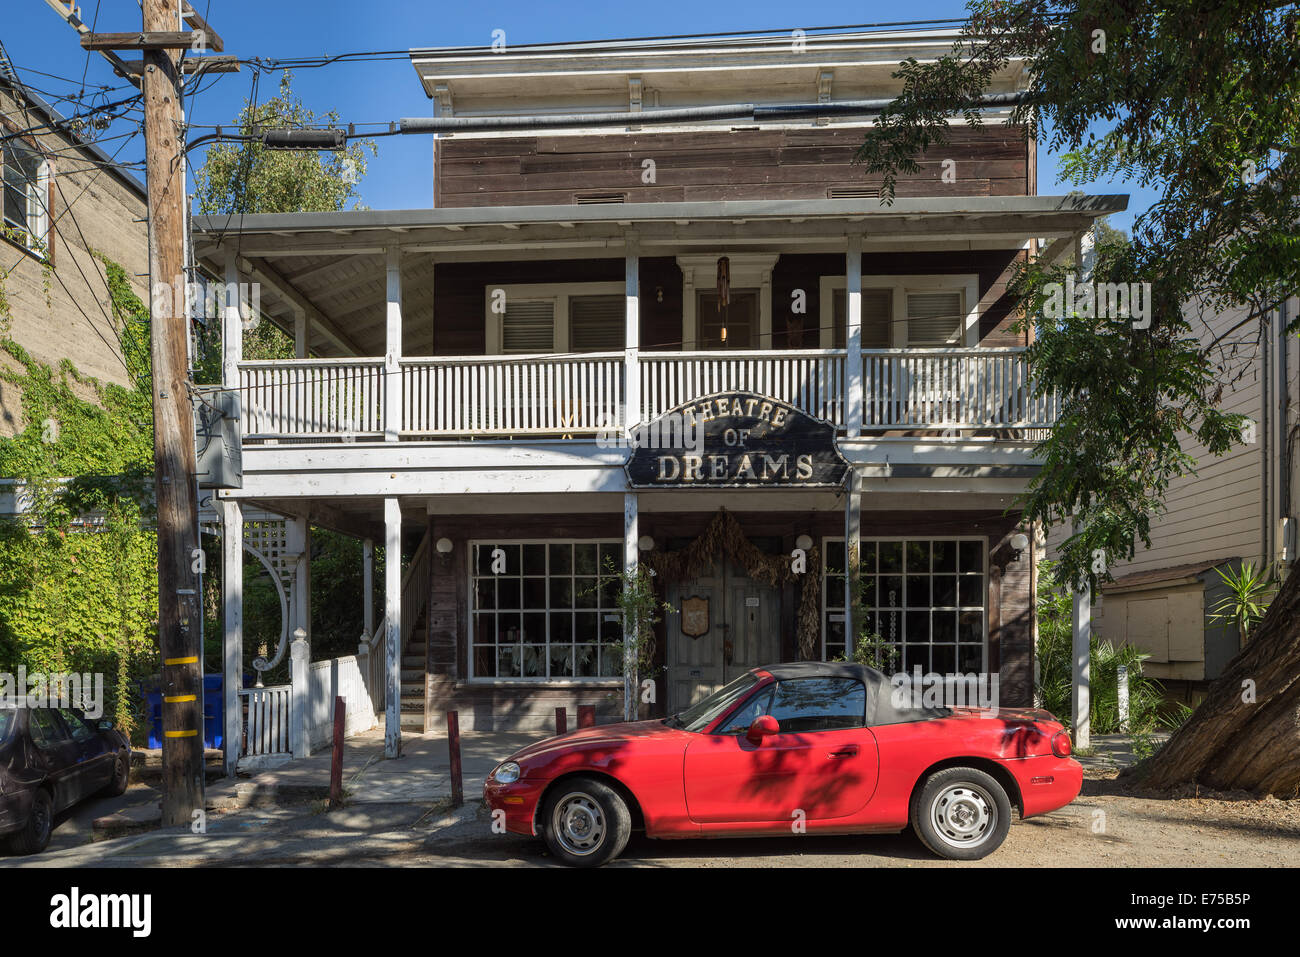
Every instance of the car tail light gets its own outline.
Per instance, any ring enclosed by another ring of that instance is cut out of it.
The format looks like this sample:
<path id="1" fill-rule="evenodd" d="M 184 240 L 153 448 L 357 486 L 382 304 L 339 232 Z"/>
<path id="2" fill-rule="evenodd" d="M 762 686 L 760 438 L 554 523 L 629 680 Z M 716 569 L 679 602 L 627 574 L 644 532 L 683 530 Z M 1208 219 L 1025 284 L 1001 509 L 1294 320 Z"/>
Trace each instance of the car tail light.
<path id="1" fill-rule="evenodd" d="M 1072 748 L 1069 734 L 1062 730 L 1052 737 L 1051 742 L 1051 748 L 1054 755 L 1060 758 L 1069 757 L 1072 752 Z"/>

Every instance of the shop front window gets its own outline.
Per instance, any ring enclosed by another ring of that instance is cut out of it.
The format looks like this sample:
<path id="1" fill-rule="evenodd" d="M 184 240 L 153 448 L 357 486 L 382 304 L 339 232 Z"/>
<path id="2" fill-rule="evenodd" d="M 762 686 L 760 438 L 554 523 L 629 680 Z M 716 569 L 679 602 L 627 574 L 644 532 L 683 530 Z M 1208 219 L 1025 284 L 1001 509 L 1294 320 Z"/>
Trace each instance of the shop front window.
<path id="1" fill-rule="evenodd" d="M 616 541 L 478 542 L 472 545 L 470 646 L 472 678 L 535 680 L 578 680 L 620 676 L 622 663 L 616 645 L 622 640 L 622 621 L 617 602 L 620 585 L 617 569 L 621 568 L 622 542 Z"/>
<path id="2" fill-rule="evenodd" d="M 863 539 L 860 566 L 864 622 L 854 623 L 855 631 L 877 634 L 897 651 L 891 671 L 915 669 L 942 674 L 984 672 L 986 597 L 985 540 L 963 537 L 959 539 Z M 842 540 L 826 540 L 823 635 L 824 659 L 845 656 L 845 548 Z"/>

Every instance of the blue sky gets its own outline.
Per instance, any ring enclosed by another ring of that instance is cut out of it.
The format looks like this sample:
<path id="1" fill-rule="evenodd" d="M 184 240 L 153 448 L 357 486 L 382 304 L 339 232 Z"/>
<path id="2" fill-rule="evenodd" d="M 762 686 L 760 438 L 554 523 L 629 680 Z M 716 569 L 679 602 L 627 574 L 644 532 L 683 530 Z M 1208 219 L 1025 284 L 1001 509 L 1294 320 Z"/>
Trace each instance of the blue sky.
<path id="1" fill-rule="evenodd" d="M 807 22 L 791 23 L 791 4 L 767 0 L 721 5 L 689 0 L 658 0 L 598 6 L 581 2 L 432 3 L 415 0 L 317 0 L 311 4 L 260 0 L 190 0 L 224 38 L 227 53 L 268 58 L 314 57 L 355 51 L 404 50 L 413 46 L 489 45 L 495 29 L 505 30 L 508 43 L 591 40 L 655 35 L 842 25 L 962 17 L 965 7 L 952 0 L 913 0 L 909 4 L 824 1 L 798 9 Z M 6 0 L 2 40 L 23 81 L 54 97 L 77 92 L 84 69 L 86 85 L 121 85 L 102 58 L 80 51 L 77 34 L 41 0 Z M 433 114 L 409 61 L 401 58 L 383 62 L 345 63 L 295 72 L 294 88 L 314 111 L 337 110 L 344 122 L 364 123 Z M 375 209 L 428 207 L 432 194 L 431 142 L 422 135 L 378 139 L 379 152 L 360 188 L 363 202 Z M 253 72 L 223 76 L 186 106 L 193 124 L 230 124 L 250 92 Z M 82 18 L 103 33 L 138 29 L 141 18 L 136 0 L 80 0 Z M 1086 191 L 1131 193 L 1130 210 L 1111 219 L 1111 224 L 1128 232 L 1133 218 L 1154 200 L 1154 194 L 1117 181 L 1085 184 Z M 1056 160 L 1040 143 L 1039 193 L 1064 193 L 1071 187 L 1056 183 Z M 104 141 L 108 153 L 122 146 L 120 160 L 142 161 L 143 138 Z M 262 75 L 261 91 L 271 94 L 278 86 L 278 75 Z M 128 121 L 118 121 L 103 137 L 130 132 Z M 105 94 L 116 100 L 126 92 Z M 66 113 L 73 108 L 54 101 Z M 32 70 L 72 80 L 55 79 Z"/>

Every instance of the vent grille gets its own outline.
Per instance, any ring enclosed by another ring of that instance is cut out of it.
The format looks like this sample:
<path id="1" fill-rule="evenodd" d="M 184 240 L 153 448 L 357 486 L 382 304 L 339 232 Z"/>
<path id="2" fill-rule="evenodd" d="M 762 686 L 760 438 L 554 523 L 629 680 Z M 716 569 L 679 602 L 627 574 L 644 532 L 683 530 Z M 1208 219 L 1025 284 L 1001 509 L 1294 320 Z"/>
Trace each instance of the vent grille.
<path id="1" fill-rule="evenodd" d="M 628 196 L 624 193 L 588 193 L 586 194 L 574 194 L 574 202 L 579 205 L 610 204 L 626 203 Z"/>
<path id="2" fill-rule="evenodd" d="M 879 198 L 881 189 L 877 186 L 841 186 L 828 188 L 827 193 L 828 198 L 835 199 Z"/>

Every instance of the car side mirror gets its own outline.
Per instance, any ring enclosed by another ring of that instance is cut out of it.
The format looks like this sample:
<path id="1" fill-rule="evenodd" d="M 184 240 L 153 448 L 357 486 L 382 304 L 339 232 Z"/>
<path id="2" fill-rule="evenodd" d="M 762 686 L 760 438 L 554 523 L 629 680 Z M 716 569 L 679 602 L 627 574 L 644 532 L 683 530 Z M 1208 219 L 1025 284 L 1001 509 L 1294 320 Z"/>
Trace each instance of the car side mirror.
<path id="1" fill-rule="evenodd" d="M 765 737 L 779 733 L 779 722 L 770 715 L 761 715 L 749 727 L 746 734 L 747 739 L 754 744 L 761 744 Z"/>

